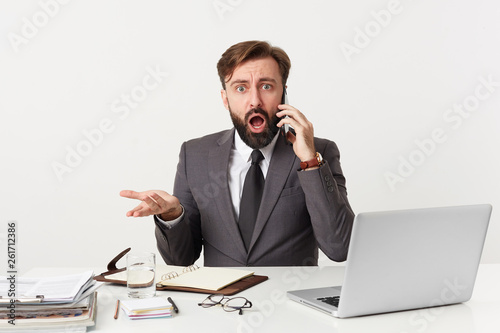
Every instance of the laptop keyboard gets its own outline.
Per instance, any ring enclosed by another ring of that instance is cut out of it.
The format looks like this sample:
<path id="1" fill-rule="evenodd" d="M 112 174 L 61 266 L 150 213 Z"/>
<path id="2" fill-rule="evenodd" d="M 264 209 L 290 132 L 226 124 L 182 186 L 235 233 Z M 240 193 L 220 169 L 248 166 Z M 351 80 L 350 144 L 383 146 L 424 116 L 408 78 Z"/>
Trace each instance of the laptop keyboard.
<path id="1" fill-rule="evenodd" d="M 332 305 L 336 307 L 338 307 L 339 303 L 340 296 L 335 296 L 331 297 L 321 297 L 316 299 L 319 300 L 325 303 Z"/>

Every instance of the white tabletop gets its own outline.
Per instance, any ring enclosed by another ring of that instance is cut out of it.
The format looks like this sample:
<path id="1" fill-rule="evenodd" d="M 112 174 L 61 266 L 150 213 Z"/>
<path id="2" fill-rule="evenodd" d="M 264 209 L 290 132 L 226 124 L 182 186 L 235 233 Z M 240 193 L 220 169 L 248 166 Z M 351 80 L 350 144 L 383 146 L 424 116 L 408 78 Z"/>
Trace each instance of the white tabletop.
<path id="1" fill-rule="evenodd" d="M 269 276 L 269 280 L 238 294 L 250 300 L 253 304 L 252 309 L 245 309 L 242 316 L 235 312 L 228 313 L 219 307 L 203 308 L 196 305 L 208 295 L 193 293 L 165 291 L 158 292 L 158 296 L 171 297 L 179 308 L 179 313 L 170 318 L 140 320 L 132 321 L 121 313 L 118 319 L 113 319 L 117 298 L 123 299 L 127 298 L 125 286 L 105 285 L 98 290 L 97 325 L 88 331 L 92 332 L 223 332 L 357 332 L 393 332 L 397 333 L 424 332 L 451 332 L 455 333 L 466 332 L 500 332 L 500 264 L 485 264 L 480 266 L 473 295 L 470 301 L 456 305 L 345 319 L 338 319 L 290 300 L 285 296 L 288 290 L 338 285 L 342 284 L 344 266 L 308 267 L 252 267 L 256 274 Z M 32 276 L 38 276 L 56 272 L 60 274 L 64 272 L 73 273 L 65 269 L 52 269 L 34 269 L 28 273 Z"/>

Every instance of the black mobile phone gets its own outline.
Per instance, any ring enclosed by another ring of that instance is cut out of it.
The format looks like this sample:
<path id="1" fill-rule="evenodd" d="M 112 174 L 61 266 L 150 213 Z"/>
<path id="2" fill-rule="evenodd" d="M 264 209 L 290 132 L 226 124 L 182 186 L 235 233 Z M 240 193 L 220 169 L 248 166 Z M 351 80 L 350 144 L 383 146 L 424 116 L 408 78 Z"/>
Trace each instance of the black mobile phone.
<path id="1" fill-rule="evenodd" d="M 291 126 L 288 124 L 284 124 L 284 125 L 280 127 L 280 132 L 283 137 L 284 137 L 285 143 L 285 144 L 292 145 L 292 144 L 287 138 L 288 131 L 289 132 L 291 132 L 294 136 L 296 135 L 295 131 L 292 126 Z M 283 87 L 283 93 L 282 97 L 281 104 L 288 104 L 288 98 L 287 93 L 285 87 Z M 284 118 L 288 118 L 288 116 L 284 116 L 286 117 L 282 117 L 282 119 Z"/>

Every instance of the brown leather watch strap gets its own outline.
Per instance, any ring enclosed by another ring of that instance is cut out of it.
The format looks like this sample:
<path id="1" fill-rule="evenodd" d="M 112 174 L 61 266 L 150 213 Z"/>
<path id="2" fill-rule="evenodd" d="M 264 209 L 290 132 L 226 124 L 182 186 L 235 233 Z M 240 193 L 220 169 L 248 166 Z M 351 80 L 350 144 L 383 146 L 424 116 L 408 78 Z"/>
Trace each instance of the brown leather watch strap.
<path id="1" fill-rule="evenodd" d="M 320 166 L 322 163 L 322 158 L 321 156 L 317 151 L 316 154 L 314 158 L 310 160 L 301 162 L 300 164 L 300 168 L 303 170 L 305 170 L 309 168 L 316 167 Z"/>

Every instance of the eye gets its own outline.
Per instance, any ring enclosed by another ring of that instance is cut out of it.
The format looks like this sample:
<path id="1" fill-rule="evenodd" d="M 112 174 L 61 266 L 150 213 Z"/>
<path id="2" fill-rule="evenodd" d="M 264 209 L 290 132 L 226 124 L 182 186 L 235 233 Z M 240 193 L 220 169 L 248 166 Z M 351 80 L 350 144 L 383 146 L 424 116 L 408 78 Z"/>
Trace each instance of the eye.
<path id="1" fill-rule="evenodd" d="M 236 91 L 240 92 L 244 92 L 245 91 L 245 87 L 241 86 L 238 86 L 236 89 Z"/>
<path id="2" fill-rule="evenodd" d="M 265 90 L 269 90 L 273 87 L 269 84 L 265 84 L 261 87 Z"/>

